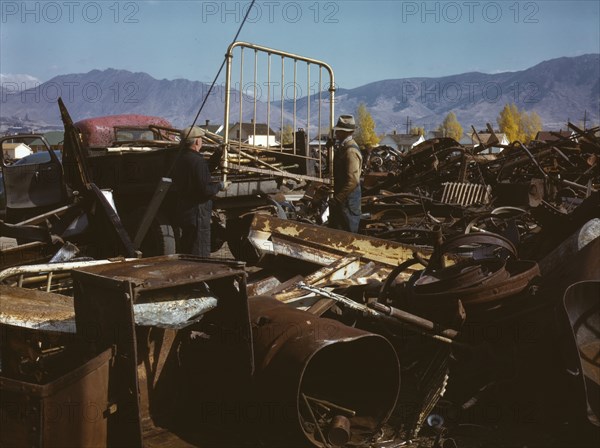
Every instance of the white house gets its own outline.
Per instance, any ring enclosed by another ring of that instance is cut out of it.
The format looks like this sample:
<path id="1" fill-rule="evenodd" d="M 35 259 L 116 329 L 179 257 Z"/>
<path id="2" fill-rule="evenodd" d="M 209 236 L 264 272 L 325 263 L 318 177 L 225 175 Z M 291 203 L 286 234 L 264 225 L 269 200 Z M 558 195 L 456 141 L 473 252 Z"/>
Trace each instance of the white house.
<path id="1" fill-rule="evenodd" d="M 421 135 L 403 134 L 399 134 L 394 131 L 392 134 L 388 134 L 383 137 L 379 142 L 379 146 L 389 146 L 402 152 L 405 153 L 417 145 L 425 141 L 425 138 Z"/>
<path id="2" fill-rule="evenodd" d="M 29 155 L 33 153 L 32 149 L 27 145 L 23 143 L 10 143 L 4 142 L 2 145 L 2 150 L 4 159 L 13 160 L 22 158 Z"/>
<path id="3" fill-rule="evenodd" d="M 260 146 L 264 147 L 273 146 L 279 146 L 279 142 L 277 140 L 275 135 L 249 135 L 246 141 L 249 144 L 255 146 Z"/>
<path id="4" fill-rule="evenodd" d="M 255 123 L 252 121 L 249 123 L 240 123 L 238 122 L 231 126 L 229 130 L 229 136 L 230 140 L 241 140 L 242 142 L 251 144 L 257 146 L 275 146 L 279 145 L 276 139 L 276 133 L 264 123 Z"/>

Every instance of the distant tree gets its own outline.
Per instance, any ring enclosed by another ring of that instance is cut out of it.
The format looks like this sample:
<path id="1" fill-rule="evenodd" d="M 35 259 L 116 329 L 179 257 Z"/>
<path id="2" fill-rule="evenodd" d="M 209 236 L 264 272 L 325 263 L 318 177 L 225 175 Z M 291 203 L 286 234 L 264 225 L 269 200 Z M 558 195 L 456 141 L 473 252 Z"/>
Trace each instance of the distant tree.
<path id="1" fill-rule="evenodd" d="M 542 121 L 540 116 L 534 111 L 533 111 L 528 114 L 526 112 L 522 112 L 522 123 L 525 135 L 525 142 L 528 142 L 534 139 L 538 132 L 542 130 Z"/>
<path id="2" fill-rule="evenodd" d="M 518 140 L 524 143 L 531 141 L 542 128 L 542 123 L 541 119 L 537 113 L 532 111 L 529 115 L 526 111 L 519 111 L 518 107 L 513 103 L 504 106 L 497 119 L 501 132 L 504 132 L 510 142 Z"/>
<path id="3" fill-rule="evenodd" d="M 425 136 L 426 132 L 424 127 L 412 127 L 410 131 L 410 134 L 413 135 Z"/>
<path id="4" fill-rule="evenodd" d="M 283 145 L 292 144 L 294 141 L 294 129 L 289 123 L 284 125 L 283 129 L 279 132 L 277 136 L 279 140 Z"/>
<path id="5" fill-rule="evenodd" d="M 377 145 L 380 139 L 375 132 L 375 123 L 371 115 L 368 111 L 365 104 L 361 103 L 358 107 L 356 113 L 356 122 L 358 129 L 355 133 L 354 138 L 360 147 L 365 148 L 371 148 Z"/>
<path id="6" fill-rule="evenodd" d="M 442 133 L 443 136 L 447 137 L 452 138 L 457 141 L 460 141 L 463 135 L 463 129 L 453 112 L 450 112 L 445 118 L 441 125 L 438 127 L 437 131 Z"/>
<path id="7" fill-rule="evenodd" d="M 510 104 L 506 104 L 500 113 L 497 119 L 501 132 L 505 133 L 509 141 L 522 140 L 522 136 L 520 128 L 520 113 L 516 105 L 514 103 Z"/>

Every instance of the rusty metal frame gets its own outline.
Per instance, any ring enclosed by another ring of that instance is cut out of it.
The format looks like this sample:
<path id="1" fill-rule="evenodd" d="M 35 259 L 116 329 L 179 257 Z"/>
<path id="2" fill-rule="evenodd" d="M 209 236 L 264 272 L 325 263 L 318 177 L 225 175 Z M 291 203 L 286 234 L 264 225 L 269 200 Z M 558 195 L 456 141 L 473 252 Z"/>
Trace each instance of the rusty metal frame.
<path id="1" fill-rule="evenodd" d="M 222 160 L 223 175 L 222 179 L 226 183 L 228 169 L 233 169 L 261 174 L 329 183 L 329 179 L 310 175 L 293 174 L 262 161 L 242 149 L 241 137 L 236 148 L 233 147 L 229 134 L 230 124 L 230 114 L 232 82 L 232 67 L 235 49 L 240 48 L 240 87 L 243 81 L 243 49 L 249 49 L 254 51 L 254 85 L 255 93 L 253 101 L 253 108 L 254 126 L 256 126 L 256 112 L 257 58 L 259 53 L 265 53 L 268 57 L 267 77 L 270 83 L 271 69 L 271 55 L 281 56 L 282 69 L 281 80 L 282 90 L 285 81 L 284 62 L 287 58 L 294 62 L 294 84 L 296 79 L 298 62 L 307 63 L 308 80 L 310 84 L 310 65 L 315 65 L 319 67 L 319 100 L 322 84 L 321 70 L 325 69 L 329 76 L 329 133 L 333 127 L 334 121 L 335 84 L 333 69 L 324 62 L 314 59 L 254 44 L 239 41 L 231 44 L 228 48 L 226 55 L 227 62 L 226 69 L 225 105 L 223 155 Z M 230 163 L 228 156 L 231 151 L 260 163 L 265 168 L 259 168 Z M 319 149 L 319 157 L 303 156 L 296 154 L 296 142 L 294 141 L 293 153 L 294 157 L 316 160 L 319 164 L 319 174 L 321 171 L 320 145 Z M 333 177 L 333 152 L 329 150 L 328 156 L 329 172 L 330 178 Z M 242 113 L 244 92 L 240 91 L 239 124 L 243 124 Z M 270 84 L 267 104 L 267 126 L 270 130 Z M 295 126 L 297 117 L 296 110 L 297 90 L 294 85 L 294 108 L 293 121 Z M 268 152 L 270 150 L 254 146 L 255 150 Z M 283 106 L 282 104 L 281 121 L 283 129 Z M 310 125 L 310 114 L 306 124 Z M 318 124 L 319 134 L 321 125 L 320 120 Z M 321 107 L 319 103 L 319 118 Z M 279 147 L 281 153 L 284 147 Z M 310 100 L 310 86 L 308 90 Z M 310 140 L 308 133 L 306 138 Z"/>

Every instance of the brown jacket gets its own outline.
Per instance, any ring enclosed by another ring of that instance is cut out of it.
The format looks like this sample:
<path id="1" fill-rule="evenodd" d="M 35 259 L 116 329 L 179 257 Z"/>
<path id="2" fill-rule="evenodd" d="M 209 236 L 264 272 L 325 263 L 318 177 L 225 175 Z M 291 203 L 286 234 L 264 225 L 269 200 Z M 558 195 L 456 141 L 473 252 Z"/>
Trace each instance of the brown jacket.
<path id="1" fill-rule="evenodd" d="M 334 200 L 339 203 L 344 203 L 350 194 L 360 184 L 360 180 L 362 161 L 362 157 L 357 143 L 351 138 L 345 140 L 335 153 L 334 164 Z"/>

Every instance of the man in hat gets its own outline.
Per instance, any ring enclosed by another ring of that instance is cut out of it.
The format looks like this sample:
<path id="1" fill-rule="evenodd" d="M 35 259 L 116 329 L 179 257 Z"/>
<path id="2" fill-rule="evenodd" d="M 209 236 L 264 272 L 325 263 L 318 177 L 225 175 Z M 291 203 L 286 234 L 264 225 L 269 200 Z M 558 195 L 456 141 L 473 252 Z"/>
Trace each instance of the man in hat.
<path id="1" fill-rule="evenodd" d="M 329 227 L 356 233 L 358 232 L 361 212 L 361 193 L 360 180 L 362 161 L 362 156 L 358 145 L 352 137 L 356 127 L 353 115 L 341 115 L 336 125 L 333 129 L 335 137 L 334 168 L 334 192 L 329 204 Z"/>
<path id="2" fill-rule="evenodd" d="M 211 229 L 212 199 L 219 191 L 224 189 L 223 182 L 213 184 L 208 166 L 201 152 L 205 131 L 198 126 L 186 127 L 181 133 L 181 142 L 182 148 L 174 167 L 173 180 L 178 195 L 176 207 L 176 217 L 182 231 L 179 252 L 205 257 L 209 257 L 211 252 Z"/>

